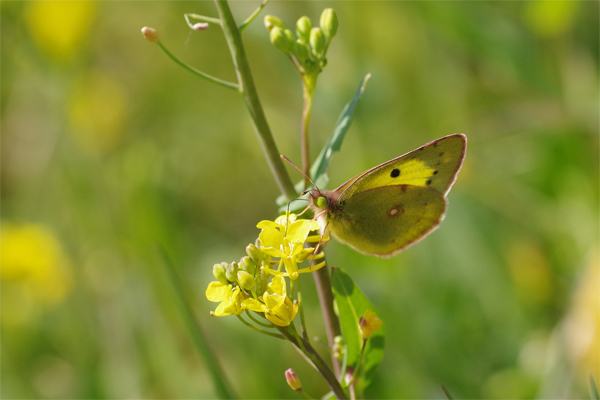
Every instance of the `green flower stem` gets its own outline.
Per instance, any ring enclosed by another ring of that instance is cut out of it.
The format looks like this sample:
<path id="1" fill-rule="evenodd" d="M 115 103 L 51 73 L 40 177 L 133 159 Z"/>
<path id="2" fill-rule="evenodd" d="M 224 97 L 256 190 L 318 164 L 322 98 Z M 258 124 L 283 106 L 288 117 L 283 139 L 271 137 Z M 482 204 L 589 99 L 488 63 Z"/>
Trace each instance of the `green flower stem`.
<path id="1" fill-rule="evenodd" d="M 335 342 L 335 337 L 341 335 L 341 330 L 338 317 L 335 313 L 333 304 L 334 300 L 330 275 L 327 268 L 324 267 L 312 273 L 314 279 L 322 310 L 327 335 L 329 348 L 333 349 Z M 334 372 L 336 376 L 340 376 L 341 368 L 340 362 L 332 352 L 332 363 Z M 324 257 L 323 260 L 312 260 L 311 265 L 324 261 L 325 261 Z"/>
<path id="2" fill-rule="evenodd" d="M 273 326 L 273 324 L 267 324 L 262 322 L 257 319 L 246 309 L 245 311 L 247 316 L 254 322 L 259 325 L 266 328 L 272 328 Z"/>
<path id="3" fill-rule="evenodd" d="M 306 358 L 311 361 L 313 365 L 319 372 L 327 382 L 337 399 L 348 399 L 346 394 L 334 374 L 325 362 L 311 345 L 308 341 L 297 337 L 292 334 L 287 327 L 278 327 L 279 331 L 289 340 L 293 343 L 296 348 L 303 352 Z"/>
<path id="4" fill-rule="evenodd" d="M 308 339 L 308 335 L 306 322 L 304 314 L 304 311 L 302 297 L 301 284 L 300 279 L 297 279 L 297 296 L 299 305 L 299 309 L 301 324 L 301 328 L 302 336 L 304 339 Z"/>
<path id="5" fill-rule="evenodd" d="M 285 340 L 287 338 L 283 335 L 281 335 L 265 331 L 251 324 L 246 321 L 240 316 L 238 314 L 238 319 L 245 325 L 258 332 L 265 335 L 274 337 Z"/>
<path id="6" fill-rule="evenodd" d="M 207 80 L 220 85 L 227 88 L 232 89 L 239 90 L 239 85 L 229 82 L 220 79 L 207 74 L 194 68 L 180 60 L 169 51 L 159 40 L 157 43 L 162 50 L 175 62 L 184 68 L 193 73 Z"/>
<path id="7" fill-rule="evenodd" d="M 183 15 L 188 25 L 192 30 L 193 28 L 193 24 L 188 20 L 191 18 L 199 20 L 205 22 L 221 25 L 221 20 L 219 19 L 204 16 L 196 14 L 190 13 L 188 13 Z"/>
<path id="8" fill-rule="evenodd" d="M 298 389 L 300 390 L 296 390 L 303 395 L 306 399 L 313 400 L 314 398 L 309 395 L 301 389 Z"/>
<path id="9" fill-rule="evenodd" d="M 166 266 L 170 281 L 176 294 L 177 304 L 186 326 L 191 336 L 196 347 L 204 359 L 207 368 L 211 376 L 215 391 L 218 397 L 222 399 L 230 399 L 237 398 L 231 392 L 231 386 L 226 380 L 224 372 L 220 366 L 217 358 L 211 350 L 210 343 L 205 337 L 198 322 L 188 304 L 185 298 L 183 288 L 180 280 L 175 269 L 165 251 L 161 249 L 161 255 Z"/>
<path id="10" fill-rule="evenodd" d="M 310 87 L 303 81 L 303 97 L 304 101 L 301 128 L 301 141 L 302 163 L 302 170 L 305 175 L 305 188 L 311 187 L 309 178 L 310 174 L 310 158 L 309 135 L 309 126 L 311 115 L 312 106 L 314 91 L 314 87 Z"/>
<path id="11" fill-rule="evenodd" d="M 220 16 L 223 30 L 234 64 L 239 84 L 239 90 L 242 94 L 247 107 L 250 113 L 254 129 L 262 148 L 272 173 L 282 194 L 289 200 L 298 196 L 282 161 L 259 100 L 243 45 L 240 33 L 226 0 L 214 0 Z"/>
<path id="12" fill-rule="evenodd" d="M 269 1 L 270 0 L 264 0 L 261 4 L 238 28 L 240 32 L 244 30 L 260 13 L 262 11 Z"/>
<path id="13" fill-rule="evenodd" d="M 359 356 L 358 360 L 357 361 L 356 366 L 353 373 L 351 377 L 348 381 L 347 386 L 352 386 L 354 385 L 358 375 L 359 370 L 361 366 L 367 341 L 368 340 L 364 339 L 363 342 Z"/>

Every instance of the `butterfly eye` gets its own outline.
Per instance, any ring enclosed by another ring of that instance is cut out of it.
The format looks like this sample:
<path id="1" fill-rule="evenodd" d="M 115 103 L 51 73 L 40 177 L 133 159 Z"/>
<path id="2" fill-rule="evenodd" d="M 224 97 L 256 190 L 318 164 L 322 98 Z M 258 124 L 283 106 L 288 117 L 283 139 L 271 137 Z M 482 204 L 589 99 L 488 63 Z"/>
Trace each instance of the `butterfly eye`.
<path id="1" fill-rule="evenodd" d="M 316 203 L 319 208 L 325 208 L 329 205 L 328 204 L 327 198 L 326 198 L 322 196 L 318 198 L 317 199 Z"/>

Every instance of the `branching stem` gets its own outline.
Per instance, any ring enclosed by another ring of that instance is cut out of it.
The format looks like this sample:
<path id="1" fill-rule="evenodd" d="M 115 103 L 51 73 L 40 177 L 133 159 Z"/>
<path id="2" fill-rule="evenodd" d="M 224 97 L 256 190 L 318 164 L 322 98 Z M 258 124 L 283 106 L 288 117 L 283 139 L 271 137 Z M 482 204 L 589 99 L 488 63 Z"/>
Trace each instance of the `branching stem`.
<path id="1" fill-rule="evenodd" d="M 223 30 L 233 61 L 238 79 L 239 90 L 242 94 L 251 117 L 254 129 L 270 168 L 282 194 L 289 200 L 297 196 L 294 186 L 284 166 L 260 102 L 258 96 L 247 59 L 239 30 L 226 0 L 214 0 L 219 13 Z"/>

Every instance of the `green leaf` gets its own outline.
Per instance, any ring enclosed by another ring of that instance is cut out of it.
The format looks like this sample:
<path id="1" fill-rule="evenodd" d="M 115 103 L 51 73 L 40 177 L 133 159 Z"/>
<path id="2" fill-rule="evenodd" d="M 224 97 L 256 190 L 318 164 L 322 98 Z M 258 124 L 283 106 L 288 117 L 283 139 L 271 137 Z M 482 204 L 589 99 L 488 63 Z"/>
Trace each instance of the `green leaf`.
<path id="1" fill-rule="evenodd" d="M 316 185 L 321 188 L 326 187 L 329 181 L 329 179 L 326 173 L 330 161 L 334 153 L 340 150 L 342 142 L 348 129 L 349 129 L 356 106 L 365 89 L 371 75 L 370 73 L 365 76 L 350 102 L 345 106 L 335 125 L 333 132 L 317 158 L 311 167 L 310 174 Z M 281 207 L 279 211 L 285 211 L 287 200 L 285 196 L 279 196 L 275 202 Z M 295 185 L 297 193 L 303 192 L 304 188 L 304 179 Z"/>
<path id="2" fill-rule="evenodd" d="M 343 269 L 335 268 L 332 275 L 332 285 L 342 332 L 346 345 L 346 351 L 342 371 L 348 366 L 355 367 L 359 357 L 363 340 L 360 334 L 358 326 L 359 320 L 366 310 L 369 309 L 379 315 L 376 309 L 354 283 L 348 274 Z M 366 387 L 370 384 L 374 377 L 375 372 L 383 357 L 384 345 L 384 333 L 385 321 L 384 325 L 368 339 L 363 357 L 360 374 L 364 377 L 364 386 Z"/>
<path id="3" fill-rule="evenodd" d="M 349 129 L 356 106 L 365 89 L 371 75 L 370 73 L 365 76 L 350 102 L 344 108 L 336 123 L 332 134 L 319 155 L 311 167 L 311 176 L 317 185 L 326 185 L 328 181 L 326 174 L 327 169 L 334 152 L 339 151 L 343 140 L 348 129 Z"/>
<path id="4" fill-rule="evenodd" d="M 594 379 L 591 375 L 590 378 L 590 397 L 594 400 L 600 400 L 600 398 Z"/>
<path id="5" fill-rule="evenodd" d="M 453 398 L 447 389 L 443 386 L 441 386 L 442 391 L 443 391 L 446 396 L 448 400 L 453 400 Z"/>

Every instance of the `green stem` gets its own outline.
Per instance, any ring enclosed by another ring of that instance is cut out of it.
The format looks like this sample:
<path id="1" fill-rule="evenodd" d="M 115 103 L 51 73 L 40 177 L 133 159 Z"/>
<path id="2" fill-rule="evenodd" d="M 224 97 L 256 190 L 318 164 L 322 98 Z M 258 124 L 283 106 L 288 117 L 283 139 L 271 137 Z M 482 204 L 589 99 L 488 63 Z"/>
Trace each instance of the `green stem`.
<path id="1" fill-rule="evenodd" d="M 189 20 L 189 18 L 192 18 L 205 22 L 221 25 L 221 20 L 219 19 L 204 16 L 196 14 L 190 13 L 188 13 L 183 15 L 188 25 L 191 29 L 193 29 L 193 25 Z"/>
<path id="2" fill-rule="evenodd" d="M 193 73 L 197 75 L 214 83 L 218 84 L 227 88 L 232 89 L 239 90 L 239 85 L 229 82 L 220 79 L 207 74 L 194 68 L 180 60 L 169 51 L 159 40 L 157 43 L 162 50 L 175 62 L 184 68 Z"/>
<path id="3" fill-rule="evenodd" d="M 238 319 L 245 325 L 258 332 L 265 335 L 274 337 L 285 340 L 285 336 L 265 331 L 251 324 L 246 321 L 240 316 L 238 314 Z"/>
<path id="4" fill-rule="evenodd" d="M 313 400 L 314 398 L 309 395 L 302 390 L 303 389 L 298 389 L 297 391 L 303 395 L 306 399 Z"/>
<path id="5" fill-rule="evenodd" d="M 300 277 L 296 280 L 297 284 L 297 294 L 299 306 L 300 319 L 301 323 L 301 328 L 302 336 L 304 339 L 308 339 L 308 335 L 306 321 L 305 319 L 303 303 L 301 286 Z"/>
<path id="6" fill-rule="evenodd" d="M 191 336 L 196 347 L 202 356 L 204 360 L 213 382 L 217 396 L 223 399 L 232 399 L 236 397 L 230 391 L 231 386 L 226 380 L 224 372 L 220 366 L 217 358 L 212 352 L 209 341 L 204 336 L 200 326 L 186 300 L 184 294 L 182 285 L 175 269 L 165 251 L 161 249 L 161 254 L 165 265 L 166 265 L 168 274 L 177 299 L 177 305 L 184 320 L 184 322 Z"/>
<path id="7" fill-rule="evenodd" d="M 279 187 L 280 191 L 289 201 L 297 196 L 295 189 L 282 161 L 260 102 L 258 96 L 251 73 L 250 68 L 245 52 L 239 30 L 226 0 L 214 0 L 220 16 L 223 30 L 232 58 L 238 78 L 239 88 L 250 114 L 255 132 L 258 138 L 272 173 Z"/>
<path id="8" fill-rule="evenodd" d="M 287 327 L 280 327 L 279 329 L 282 334 L 289 340 L 300 350 L 304 349 L 303 353 L 313 364 L 313 365 L 319 372 L 327 382 L 337 399 L 348 399 L 343 389 L 334 374 L 325 362 L 311 345 L 309 342 L 290 333 Z"/>
<path id="9" fill-rule="evenodd" d="M 319 298 L 323 315 L 328 341 L 329 348 L 333 349 L 335 342 L 335 337 L 341 335 L 341 330 L 338 318 L 335 313 L 333 304 L 334 298 L 330 276 L 328 268 L 324 267 L 312 273 Z M 339 361 L 332 351 L 332 363 L 335 375 L 340 376 L 341 367 Z M 311 265 L 324 261 L 324 260 L 312 260 Z"/>
<path id="10" fill-rule="evenodd" d="M 262 11 L 269 1 L 270 0 L 264 0 L 261 4 L 238 28 L 240 32 L 244 30 L 260 13 Z"/>
<path id="11" fill-rule="evenodd" d="M 246 314 L 252 321 L 261 326 L 265 328 L 273 328 L 273 324 L 267 324 L 262 322 L 258 320 L 246 309 Z"/>
<path id="12" fill-rule="evenodd" d="M 305 189 L 311 186 L 309 178 L 310 174 L 310 158 L 309 135 L 309 126 L 311 115 L 314 89 L 309 88 L 303 80 L 303 97 L 304 101 L 301 128 L 301 141 L 302 163 L 302 170 L 305 175 Z"/>
<path id="13" fill-rule="evenodd" d="M 348 381 L 348 386 L 353 386 L 355 383 L 358 376 L 359 369 L 360 369 L 367 341 L 366 339 L 363 339 L 363 343 L 361 349 L 358 360 L 357 360 L 355 368 L 353 373 L 351 377 Z"/>

